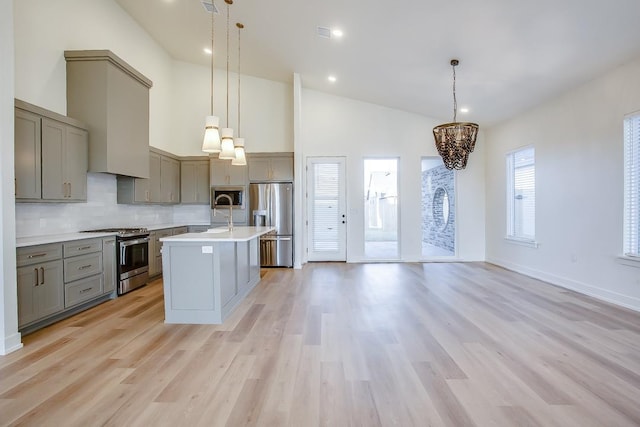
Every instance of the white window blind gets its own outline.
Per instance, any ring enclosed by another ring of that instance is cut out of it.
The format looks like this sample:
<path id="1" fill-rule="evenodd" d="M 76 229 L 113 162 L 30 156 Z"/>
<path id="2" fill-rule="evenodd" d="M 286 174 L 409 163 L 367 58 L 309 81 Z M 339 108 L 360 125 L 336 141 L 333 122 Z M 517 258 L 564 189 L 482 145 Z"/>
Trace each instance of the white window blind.
<path id="1" fill-rule="evenodd" d="M 624 209 L 624 254 L 628 256 L 640 257 L 640 111 L 626 117 L 624 121 L 624 165 L 625 169 L 624 188 L 625 202 Z"/>
<path id="2" fill-rule="evenodd" d="M 327 251 L 332 252 L 338 250 L 339 216 L 339 171 L 338 164 L 323 163 L 321 164 L 314 164 L 313 201 L 314 205 L 313 212 L 313 250 L 317 252 Z"/>
<path id="3" fill-rule="evenodd" d="M 507 168 L 507 236 L 513 238 L 524 240 L 535 241 L 535 151 L 533 147 L 527 148 L 508 153 L 506 158 Z"/>

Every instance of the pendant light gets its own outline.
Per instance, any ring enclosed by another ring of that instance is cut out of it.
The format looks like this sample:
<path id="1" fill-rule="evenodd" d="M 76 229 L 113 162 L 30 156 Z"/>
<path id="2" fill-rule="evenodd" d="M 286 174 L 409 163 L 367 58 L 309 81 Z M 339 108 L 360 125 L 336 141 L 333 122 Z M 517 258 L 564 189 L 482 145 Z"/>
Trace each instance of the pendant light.
<path id="1" fill-rule="evenodd" d="M 479 127 L 476 123 L 456 122 L 457 112 L 456 85 L 456 75 L 455 68 L 460 62 L 456 59 L 452 59 L 450 63 L 453 69 L 453 91 L 454 111 L 453 122 L 439 125 L 433 129 L 436 147 L 447 169 L 455 169 L 460 170 L 466 167 L 469 154 L 473 152 Z"/>
<path id="2" fill-rule="evenodd" d="M 221 150 L 221 145 L 219 131 L 219 117 L 214 115 L 214 21 L 215 9 L 216 11 L 214 0 L 211 0 L 211 39 L 210 90 L 210 115 L 205 118 L 205 131 L 203 140 L 202 151 L 209 153 L 219 153 Z"/>
<path id="3" fill-rule="evenodd" d="M 244 147 L 244 138 L 240 137 L 240 131 L 241 95 L 240 87 L 241 79 L 241 70 L 240 66 L 241 50 L 241 36 L 240 38 L 241 31 L 245 26 L 241 23 L 236 23 L 238 30 L 238 68 L 237 72 L 238 80 L 238 102 L 237 125 L 237 136 L 234 140 L 235 157 L 231 163 L 232 165 L 241 166 L 247 165 Z"/>
<path id="4" fill-rule="evenodd" d="M 229 127 L 229 49 L 229 29 L 230 9 L 230 5 L 233 4 L 233 0 L 225 0 L 227 7 L 227 46 L 226 51 L 227 55 L 226 66 L 226 127 L 221 130 L 221 151 L 219 157 L 221 159 L 233 160 L 235 157 L 235 152 L 233 140 L 233 129 Z"/>

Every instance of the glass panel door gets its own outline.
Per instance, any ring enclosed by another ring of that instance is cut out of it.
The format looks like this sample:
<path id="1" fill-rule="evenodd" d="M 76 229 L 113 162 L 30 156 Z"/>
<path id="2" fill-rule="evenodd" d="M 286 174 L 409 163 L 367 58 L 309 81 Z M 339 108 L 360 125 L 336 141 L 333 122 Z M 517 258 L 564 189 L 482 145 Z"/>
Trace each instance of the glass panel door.
<path id="1" fill-rule="evenodd" d="M 397 176 L 398 158 L 385 158 L 383 159 L 364 159 L 364 253 L 366 258 L 384 260 L 397 259 L 399 254 L 398 247 L 398 187 Z"/>

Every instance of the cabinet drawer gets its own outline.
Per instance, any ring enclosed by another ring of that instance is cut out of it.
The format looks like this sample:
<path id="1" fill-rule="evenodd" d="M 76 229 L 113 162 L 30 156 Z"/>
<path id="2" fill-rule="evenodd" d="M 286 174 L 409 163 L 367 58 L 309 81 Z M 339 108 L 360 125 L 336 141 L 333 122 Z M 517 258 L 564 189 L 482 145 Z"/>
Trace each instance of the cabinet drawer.
<path id="1" fill-rule="evenodd" d="M 102 241 L 101 237 L 96 239 L 90 239 L 68 242 L 63 244 L 64 248 L 64 258 L 68 257 L 101 251 L 102 251 Z"/>
<path id="2" fill-rule="evenodd" d="M 80 303 L 91 299 L 102 294 L 103 282 L 102 274 L 97 276 L 65 284 L 65 308 L 67 308 Z"/>
<path id="3" fill-rule="evenodd" d="M 62 245 L 54 243 L 54 244 L 41 245 L 17 248 L 16 257 L 17 255 L 17 266 L 19 267 L 27 265 L 60 259 L 62 258 Z"/>
<path id="4" fill-rule="evenodd" d="M 75 257 L 64 259 L 64 282 L 67 283 L 97 274 L 102 273 L 102 253 L 94 253 Z"/>

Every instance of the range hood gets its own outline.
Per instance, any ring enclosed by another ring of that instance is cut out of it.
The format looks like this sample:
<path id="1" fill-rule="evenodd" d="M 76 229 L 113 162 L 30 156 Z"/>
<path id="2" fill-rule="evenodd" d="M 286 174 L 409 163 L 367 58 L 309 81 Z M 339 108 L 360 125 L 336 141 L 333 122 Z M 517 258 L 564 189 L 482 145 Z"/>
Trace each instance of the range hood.
<path id="1" fill-rule="evenodd" d="M 64 51 L 67 73 L 67 115 L 85 122 L 89 129 L 89 172 L 103 172 L 141 178 L 149 178 L 149 89 L 153 86 L 151 81 L 109 50 Z"/>

